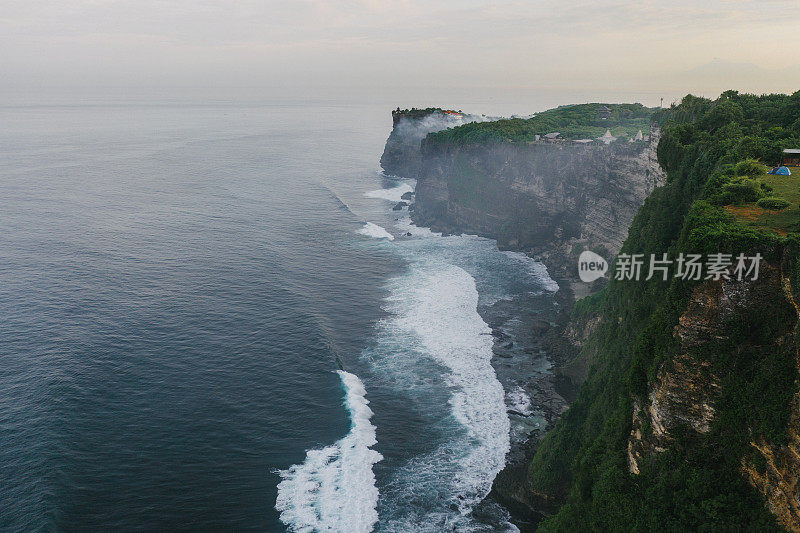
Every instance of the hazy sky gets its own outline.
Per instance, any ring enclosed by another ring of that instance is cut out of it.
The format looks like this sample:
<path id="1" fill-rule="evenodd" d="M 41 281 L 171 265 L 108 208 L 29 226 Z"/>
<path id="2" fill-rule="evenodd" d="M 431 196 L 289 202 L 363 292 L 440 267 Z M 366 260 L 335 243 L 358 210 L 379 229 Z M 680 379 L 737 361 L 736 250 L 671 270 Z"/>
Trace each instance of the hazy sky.
<path id="1" fill-rule="evenodd" d="M 791 91 L 800 89 L 800 3 L 796 1 L 600 1 L 538 0 L 528 1 L 446 0 L 437 2 L 414 0 L 219 0 L 0 0 L 0 83 L 4 89 L 15 90 L 102 87 L 201 88 L 251 87 L 281 93 L 413 88 L 420 90 L 454 87 L 576 89 L 603 93 L 628 92 L 679 94 L 689 91 L 708 94 L 730 87 L 751 91 Z"/>

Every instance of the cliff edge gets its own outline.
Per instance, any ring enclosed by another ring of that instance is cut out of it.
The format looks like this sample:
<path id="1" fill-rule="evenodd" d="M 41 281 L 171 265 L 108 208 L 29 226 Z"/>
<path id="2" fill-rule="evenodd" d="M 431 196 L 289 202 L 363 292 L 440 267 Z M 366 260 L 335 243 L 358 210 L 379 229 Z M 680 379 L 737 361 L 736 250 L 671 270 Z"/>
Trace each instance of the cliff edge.
<path id="1" fill-rule="evenodd" d="M 655 151 L 659 138 L 659 128 L 654 126 L 638 139 L 633 136 L 608 143 L 595 139 L 572 140 L 559 137 L 548 139 L 545 129 L 529 138 L 477 141 L 464 140 L 431 142 L 432 114 L 416 118 L 403 114 L 393 114 L 394 127 L 380 162 L 387 173 L 418 180 L 412 214 L 414 222 L 447 233 L 471 233 L 496 239 L 500 247 L 523 251 L 543 261 L 552 276 L 560 281 L 577 282 L 577 257 L 583 250 L 593 250 L 611 261 L 621 247 L 635 213 L 653 189 L 663 183 L 665 175 L 658 165 Z M 450 130 L 457 134 L 464 130 L 486 131 L 473 125 Z M 579 296 L 584 296 L 589 288 L 578 284 L 572 287 Z"/>

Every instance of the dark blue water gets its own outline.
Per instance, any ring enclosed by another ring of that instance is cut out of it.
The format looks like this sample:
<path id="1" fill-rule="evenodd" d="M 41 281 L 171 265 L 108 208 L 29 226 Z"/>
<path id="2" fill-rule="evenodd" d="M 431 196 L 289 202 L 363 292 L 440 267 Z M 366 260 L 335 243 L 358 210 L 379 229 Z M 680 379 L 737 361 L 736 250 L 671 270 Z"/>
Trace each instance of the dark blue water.
<path id="1" fill-rule="evenodd" d="M 217 104 L 188 106 L 140 105 L 0 108 L 0 529 L 9 531 L 208 530 L 283 531 L 287 527 L 343 530 L 472 529 L 469 508 L 483 497 L 502 462 L 509 435 L 502 390 L 491 368 L 491 337 L 476 310 L 501 298 L 546 287 L 548 282 L 527 259 L 497 252 L 492 241 L 465 237 L 442 238 L 412 228 L 387 199 L 410 186 L 381 177 L 375 168 L 392 121 L 383 106 Z M 384 227 L 395 239 L 370 237 L 366 220 Z M 275 509 L 282 480 L 283 513 Z M 326 460 L 314 459 L 314 450 L 325 450 Z"/>

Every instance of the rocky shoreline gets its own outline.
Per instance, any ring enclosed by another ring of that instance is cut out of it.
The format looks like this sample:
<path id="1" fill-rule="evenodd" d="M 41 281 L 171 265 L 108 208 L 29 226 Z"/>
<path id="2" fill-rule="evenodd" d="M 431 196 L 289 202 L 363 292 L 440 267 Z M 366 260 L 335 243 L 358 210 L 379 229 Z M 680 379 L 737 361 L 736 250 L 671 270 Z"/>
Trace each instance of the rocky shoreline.
<path id="1" fill-rule="evenodd" d="M 491 493 L 475 511 L 476 517 L 495 525 L 501 520 L 498 505 L 510 514 L 512 523 L 522 531 L 532 531 L 544 515 L 534 512 L 524 503 L 514 497 L 518 485 L 523 482 L 526 466 L 539 443 L 577 396 L 578 384 L 561 372 L 565 364 L 573 360 L 579 348 L 565 333 L 570 323 L 570 311 L 576 299 L 574 280 L 563 278 L 555 280 L 559 287 L 558 292 L 519 295 L 512 299 L 498 301 L 491 305 L 479 307 L 478 312 L 491 329 L 494 338 L 492 366 L 506 393 L 507 412 L 511 423 L 511 444 L 504 470 L 496 477 Z M 413 221 L 414 205 L 414 193 L 405 193 L 404 200 L 408 202 Z M 514 251 L 520 250 L 498 244 L 499 249 Z M 443 231 L 443 235 L 459 235 L 458 231 Z M 442 231 L 441 227 L 432 227 L 436 231 Z"/>
<path id="2" fill-rule="evenodd" d="M 500 504 L 512 514 L 512 521 L 523 531 L 534 529 L 543 514 L 555 510 L 560 502 L 534 501 L 527 485 L 527 464 L 542 439 L 577 396 L 577 390 L 588 370 L 588 362 L 576 358 L 582 344 L 597 324 L 596 317 L 572 317 L 573 303 L 603 287 L 604 279 L 589 285 L 577 279 L 577 256 L 584 250 L 592 250 L 611 260 L 620 249 L 633 216 L 653 189 L 665 180 L 654 154 L 660 132 L 654 127 L 647 142 L 592 146 L 563 143 L 493 143 L 421 147 L 421 141 L 429 132 L 453 126 L 445 122 L 435 125 L 440 115 L 433 111 L 422 118 L 399 112 L 393 114 L 393 127 L 380 162 L 386 173 L 417 180 L 414 193 L 403 197 L 394 210 L 408 209 L 414 223 L 445 235 L 466 233 L 494 239 L 499 249 L 521 252 L 542 263 L 559 286 L 558 292 L 503 301 L 477 310 L 495 335 L 493 367 L 506 393 L 506 403 L 512 427 L 511 446 L 504 469 L 495 479 L 492 490 L 477 515 Z"/>

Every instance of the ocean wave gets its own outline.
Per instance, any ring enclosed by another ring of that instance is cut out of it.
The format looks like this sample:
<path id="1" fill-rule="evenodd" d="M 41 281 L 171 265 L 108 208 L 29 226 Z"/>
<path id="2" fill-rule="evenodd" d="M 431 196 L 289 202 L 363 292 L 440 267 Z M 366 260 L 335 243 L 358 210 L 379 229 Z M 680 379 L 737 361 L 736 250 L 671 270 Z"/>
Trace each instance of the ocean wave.
<path id="1" fill-rule="evenodd" d="M 366 222 L 364 226 L 357 231 L 358 233 L 369 237 L 376 238 L 384 238 L 390 240 L 394 240 L 394 236 L 390 233 L 384 228 L 376 224 L 370 222 Z"/>
<path id="2" fill-rule="evenodd" d="M 441 425 L 445 434 L 434 451 L 411 459 L 399 469 L 386 488 L 385 506 L 388 512 L 380 525 L 381 531 L 439 531 L 457 526 L 460 531 L 481 529 L 469 515 L 475 506 L 485 498 L 497 473 L 503 468 L 510 443 L 510 424 L 506 411 L 504 392 L 491 364 L 493 339 L 490 329 L 477 312 L 478 294 L 474 278 L 461 267 L 430 259 L 418 259 L 407 273 L 391 281 L 387 309 L 393 316 L 382 323 L 385 352 L 373 360 L 384 371 L 394 374 L 407 388 L 420 387 L 420 397 L 431 397 L 423 390 L 430 383 L 417 379 L 404 379 L 425 365 L 425 358 L 445 369 L 443 378 L 449 392 L 449 409 L 453 422 Z M 404 339 L 404 344 L 398 344 L 395 339 Z"/>
<path id="3" fill-rule="evenodd" d="M 523 388 L 517 385 L 507 393 L 506 397 L 509 410 L 511 410 L 524 416 L 530 415 L 533 411 L 530 397 L 528 395 Z"/>
<path id="4" fill-rule="evenodd" d="M 549 292 L 557 292 L 560 286 L 551 278 L 545 265 L 521 252 L 511 251 L 503 251 L 504 254 L 511 258 L 524 264 L 530 274 L 542 285 L 543 289 Z"/>
<path id="5" fill-rule="evenodd" d="M 409 216 L 407 215 L 400 218 L 396 221 L 395 226 L 397 228 L 403 233 L 410 233 L 414 236 L 423 237 L 441 236 L 441 233 L 433 232 L 430 228 L 415 225 Z"/>
<path id="6" fill-rule="evenodd" d="M 414 190 L 413 186 L 406 182 L 402 181 L 392 188 L 381 189 L 365 192 L 364 197 L 382 199 L 394 202 L 398 202 L 402 200 L 402 195 L 408 192 L 413 192 Z"/>
<path id="7" fill-rule="evenodd" d="M 364 386 L 358 377 L 345 371 L 338 371 L 346 394 L 344 402 L 350 414 L 351 428 L 346 436 L 332 445 L 321 449 L 309 450 L 303 463 L 278 472 L 282 479 L 278 486 L 278 495 L 275 507 L 280 513 L 280 519 L 292 531 L 307 533 L 318 531 L 365 533 L 371 531 L 378 518 L 377 509 L 378 493 L 372 466 L 383 458 L 381 454 L 371 449 L 377 442 L 375 428 L 370 421 L 373 413 L 369 407 Z"/>

